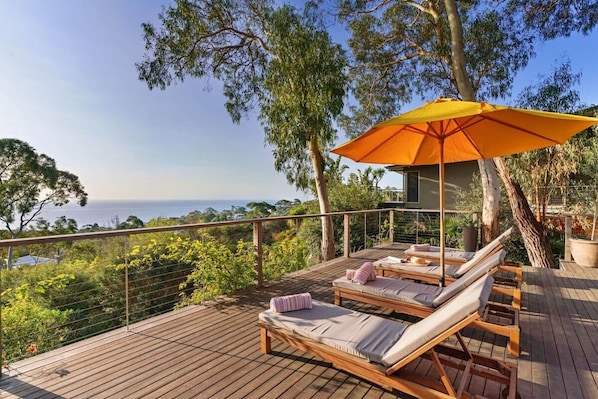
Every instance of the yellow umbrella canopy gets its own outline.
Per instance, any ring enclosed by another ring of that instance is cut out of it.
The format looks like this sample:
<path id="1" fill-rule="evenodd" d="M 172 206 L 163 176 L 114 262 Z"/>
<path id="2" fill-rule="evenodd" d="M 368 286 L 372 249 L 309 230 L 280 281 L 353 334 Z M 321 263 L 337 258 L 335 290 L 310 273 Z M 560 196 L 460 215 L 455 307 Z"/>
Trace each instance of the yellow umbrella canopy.
<path id="1" fill-rule="evenodd" d="M 589 117 L 521 109 L 479 102 L 472 102 L 441 98 L 406 113 L 379 123 L 362 135 L 332 150 L 336 154 L 347 157 L 357 162 L 381 164 L 412 165 L 439 164 L 440 197 L 441 261 L 442 276 L 440 282 L 443 286 L 444 279 L 444 164 L 448 163 L 490 158 L 523 152 L 563 143 L 573 135 L 593 125 L 598 124 L 598 119 Z"/>

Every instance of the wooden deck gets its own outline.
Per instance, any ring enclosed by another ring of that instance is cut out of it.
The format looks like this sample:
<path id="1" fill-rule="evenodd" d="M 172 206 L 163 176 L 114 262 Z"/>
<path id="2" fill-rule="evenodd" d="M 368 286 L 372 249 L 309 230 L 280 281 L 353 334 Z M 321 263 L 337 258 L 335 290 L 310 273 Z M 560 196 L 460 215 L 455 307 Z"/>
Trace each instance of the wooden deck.
<path id="1" fill-rule="evenodd" d="M 268 306 L 270 296 L 308 291 L 317 299 L 334 302 L 330 281 L 344 274 L 344 269 L 357 267 L 366 261 L 390 255 L 401 256 L 403 246 L 395 245 L 362 251 L 349 259 L 338 259 L 288 277 L 283 281 L 261 290 L 255 290 L 205 306 L 191 306 L 132 326 L 129 332 L 119 330 L 13 364 L 0 380 L 0 398 L 319 398 L 389 398 L 402 397 L 334 368 L 318 359 L 277 342 L 273 342 L 273 354 L 265 355 L 260 352 L 257 314 Z M 520 320 L 522 331 L 522 356 L 518 359 L 509 358 L 504 347 L 505 339 L 471 329 L 464 332 L 469 347 L 473 350 L 519 363 L 519 391 L 522 398 L 598 398 L 598 270 L 583 268 L 570 264 L 565 271 L 524 268 L 523 307 Z M 394 313 L 347 301 L 346 306 L 398 318 Z M 499 387 L 491 382 L 478 387 L 489 398 L 499 397 Z"/>

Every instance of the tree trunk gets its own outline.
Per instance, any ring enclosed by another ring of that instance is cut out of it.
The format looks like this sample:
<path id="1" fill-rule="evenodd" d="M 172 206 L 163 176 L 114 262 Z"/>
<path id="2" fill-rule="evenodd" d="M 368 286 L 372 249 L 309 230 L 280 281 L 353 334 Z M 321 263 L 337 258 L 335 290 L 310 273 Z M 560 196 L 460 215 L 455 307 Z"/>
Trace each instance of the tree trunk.
<path id="1" fill-rule="evenodd" d="M 499 235 L 499 228 L 500 196 L 500 185 L 494 162 L 491 158 L 478 161 L 484 197 L 482 212 L 482 234 L 481 238 L 482 246 L 490 242 Z"/>
<path id="2" fill-rule="evenodd" d="M 309 150 L 315 177 L 315 182 L 318 200 L 321 213 L 330 213 L 330 207 L 326 184 L 324 174 L 324 161 L 316 141 L 309 141 L 308 146 Z M 335 255 L 334 238 L 334 234 L 332 220 L 332 216 L 324 216 L 321 218 L 322 228 L 322 235 L 321 250 L 322 260 L 325 261 L 333 259 Z"/>
<path id="3" fill-rule="evenodd" d="M 513 214 L 513 217 L 520 231 L 527 251 L 531 266 L 535 267 L 556 268 L 556 261 L 553 255 L 545 233 L 544 227 L 541 223 L 537 221 L 519 184 L 511 179 L 502 158 L 496 158 L 495 161 L 498 171 L 505 185 L 508 195 Z"/>
<path id="4" fill-rule="evenodd" d="M 8 252 L 6 266 L 7 270 L 12 270 L 14 253 L 14 247 L 10 246 L 9 248 L 8 246 Z"/>
<path id="5" fill-rule="evenodd" d="M 451 67 L 457 89 L 464 101 L 476 101 L 472 84 L 466 70 L 466 61 L 464 51 L 464 43 L 463 38 L 462 25 L 455 0 L 444 0 L 448 20 L 451 33 L 451 57 L 452 63 Z M 500 210 L 500 189 L 498 181 L 498 177 L 492 160 L 480 160 L 478 163 L 481 176 L 484 199 L 482 214 L 482 244 L 489 242 L 499 234 L 498 217 Z"/>

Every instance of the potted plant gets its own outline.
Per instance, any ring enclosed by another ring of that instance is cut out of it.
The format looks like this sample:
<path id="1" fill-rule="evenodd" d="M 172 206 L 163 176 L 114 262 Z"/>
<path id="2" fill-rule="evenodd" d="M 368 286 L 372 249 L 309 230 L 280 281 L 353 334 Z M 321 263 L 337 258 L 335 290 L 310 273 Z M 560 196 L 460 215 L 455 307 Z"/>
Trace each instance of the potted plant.
<path id="1" fill-rule="evenodd" d="M 583 161 L 579 171 L 581 176 L 585 178 L 583 189 L 577 191 L 571 208 L 573 216 L 574 222 L 583 229 L 584 236 L 570 239 L 571 254 L 577 264 L 581 266 L 594 267 L 598 267 L 598 241 L 595 240 L 596 234 L 596 219 L 598 212 L 598 143 L 593 133 L 585 144 L 582 156 Z M 591 230 L 590 235 L 586 233 Z"/>
<path id="2" fill-rule="evenodd" d="M 574 221 L 581 227 L 583 232 L 587 232 L 591 227 L 591 233 L 588 238 L 585 233 L 583 237 L 570 238 L 570 242 L 571 254 L 578 265 L 589 267 L 598 267 L 598 241 L 595 240 L 596 230 L 596 219 L 598 211 L 598 191 L 595 184 L 592 190 L 584 189 L 585 195 L 578 196 L 579 200 L 573 207 L 574 211 Z M 591 207 L 591 217 L 588 219 L 588 207 Z"/>
<path id="3" fill-rule="evenodd" d="M 463 237 L 463 242 L 465 252 L 474 252 L 477 250 L 478 234 L 479 227 L 477 221 L 477 214 L 463 215 L 461 219 L 461 225 Z"/>
<path id="4" fill-rule="evenodd" d="M 477 251 L 478 247 L 478 230 L 479 228 L 476 221 L 472 216 L 466 219 L 469 219 L 463 227 L 463 249 L 465 249 L 465 252 L 473 252 Z"/>

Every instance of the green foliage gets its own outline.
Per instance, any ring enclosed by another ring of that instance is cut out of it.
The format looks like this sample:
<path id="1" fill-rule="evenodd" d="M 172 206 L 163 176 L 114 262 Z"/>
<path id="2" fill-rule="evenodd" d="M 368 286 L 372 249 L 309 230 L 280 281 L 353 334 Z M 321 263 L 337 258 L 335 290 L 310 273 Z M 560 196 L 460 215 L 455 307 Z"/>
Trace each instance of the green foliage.
<path id="1" fill-rule="evenodd" d="M 4 353 L 11 362 L 32 354 L 28 349 L 33 343 L 39 353 L 67 343 L 71 343 L 124 325 L 126 320 L 125 303 L 125 276 L 128 271 L 130 322 L 142 320 L 187 304 L 202 302 L 252 286 L 255 282 L 255 261 L 251 223 L 217 228 L 148 234 L 102 239 L 75 241 L 66 246 L 60 263 L 21 267 L 1 273 L 2 285 L 6 290 L 2 295 L 4 326 Z M 299 222 L 272 220 L 265 218 L 263 223 L 264 233 L 264 278 L 268 281 L 275 280 L 290 272 L 302 269 L 307 265 L 305 245 L 295 236 Z M 304 214 L 307 208 L 299 201 L 280 201 L 274 206 L 260 203 L 251 209 L 263 206 L 274 214 Z M 147 226 L 173 225 L 174 219 L 153 219 Z M 51 234 L 51 229 L 44 222 L 40 226 L 44 233 Z M 207 233 L 207 230 L 217 233 L 217 238 Z"/>
<path id="2" fill-rule="evenodd" d="M 144 222 L 140 219 L 134 215 L 130 215 L 125 222 L 119 223 L 116 228 L 119 229 L 126 229 L 143 228 L 144 226 Z"/>
<path id="3" fill-rule="evenodd" d="M 254 260 L 252 245 L 240 241 L 235 252 L 230 251 L 226 246 L 219 244 L 211 237 L 205 236 L 203 241 L 177 240 L 173 245 L 173 251 L 169 252 L 168 256 L 194 266 L 186 281 L 179 286 L 183 290 L 181 306 L 201 303 L 225 294 L 244 289 L 253 284 L 255 278 L 255 274 L 252 267 Z"/>
<path id="4" fill-rule="evenodd" d="M 332 161 L 326 165 L 331 165 L 331 170 L 326 169 L 326 176 L 329 186 L 329 199 L 332 212 L 359 210 L 377 209 L 382 198 L 381 193 L 377 188 L 377 183 L 384 174 L 384 169 L 375 169 L 368 167 L 363 171 L 359 170 L 355 173 L 351 173 L 345 180 L 339 168 L 339 163 Z M 381 240 L 377 218 L 367 220 L 367 226 L 365 225 L 364 216 L 350 218 L 350 247 L 354 249 L 363 248 Z M 301 241 L 305 243 L 308 253 L 308 263 L 313 264 L 321 261 L 320 255 L 321 245 L 321 226 L 318 219 L 311 218 L 301 222 L 298 234 Z M 334 237 L 343 237 L 343 217 L 333 217 Z M 313 201 L 304 203 L 306 213 L 318 214 L 318 204 Z M 337 255 L 343 251 L 341 240 L 337 239 L 335 251 Z M 364 229 L 369 236 L 364 244 Z"/>
<path id="5" fill-rule="evenodd" d="M 255 218 L 264 218 L 269 216 L 275 212 L 276 208 L 275 206 L 268 203 L 264 201 L 258 202 L 251 202 L 246 205 L 249 209 L 245 217 L 250 219 Z"/>
<path id="6" fill-rule="evenodd" d="M 263 272 L 265 281 L 277 280 L 289 273 L 303 269 L 307 267 L 307 245 L 295 235 L 293 230 L 288 230 L 279 234 L 274 242 L 270 245 L 264 247 L 263 264 Z"/>
<path id="7" fill-rule="evenodd" d="M 57 169 L 55 160 L 44 154 L 38 154 L 29 144 L 17 139 L 5 139 L 0 139 L 0 221 L 13 238 L 19 237 L 26 226 L 34 220 L 41 212 L 44 207 L 51 204 L 61 207 L 75 197 L 82 207 L 87 203 L 87 196 L 77 176 L 69 172 Z M 7 266 L 8 270 L 12 267 L 13 249 L 9 247 Z"/>
<path id="8" fill-rule="evenodd" d="M 80 205 L 84 206 L 87 201 L 87 196 L 77 177 L 69 172 L 58 170 L 53 159 L 44 154 L 38 154 L 29 144 L 17 139 L 0 139 L 0 220 L 11 234 L 13 238 L 18 237 L 26 226 L 38 215 L 44 207 L 50 204 L 60 206 L 69 202 L 73 197 L 77 199 Z"/>
<path id="9" fill-rule="evenodd" d="M 352 34 L 348 42 L 354 58 L 351 73 L 352 89 L 357 103 L 349 108 L 350 116 L 343 119 L 342 127 L 353 137 L 363 132 L 374 124 L 397 114 L 402 104 L 410 102 L 415 94 L 428 99 L 430 95 L 461 98 L 463 94 L 458 91 L 452 68 L 451 34 L 444 2 L 427 2 L 425 7 L 418 2 L 404 1 L 386 2 L 382 1 L 368 2 L 349 0 L 340 2 L 340 15 Z M 517 22 L 524 7 L 509 7 L 505 4 L 490 8 L 483 2 L 457 2 L 461 19 L 464 40 L 465 66 L 474 93 L 486 100 L 507 95 L 517 71 L 525 67 L 533 52 L 532 34 Z"/>
<path id="10" fill-rule="evenodd" d="M 310 154 L 330 146 L 336 137 L 331 120 L 342 112 L 346 81 L 344 70 L 346 62 L 342 48 L 332 43 L 330 37 L 319 21 L 320 14 L 310 6 L 301 16 L 293 7 L 286 5 L 275 9 L 271 2 L 247 0 L 237 2 L 213 1 L 187 1 L 179 0 L 159 14 L 160 30 L 149 23 L 143 24 L 144 35 L 147 51 L 142 62 L 136 64 L 140 80 L 145 81 L 150 89 L 158 87 L 164 89 L 177 80 L 183 81 L 186 76 L 200 78 L 212 76 L 222 81 L 227 101 L 225 105 L 233 121 L 237 122 L 253 108 L 259 107 L 259 116 L 266 134 L 265 141 L 273 146 L 276 170 L 284 172 L 287 179 L 301 189 L 307 189 L 312 165 Z"/>
<path id="11" fill-rule="evenodd" d="M 18 287 L 5 289 L 2 293 L 2 359 L 7 363 L 32 355 L 39 350 L 44 351 L 59 347 L 68 330 L 65 325 L 71 312 L 51 308 L 51 297 L 56 295 L 56 291 L 62 291 L 75 276 L 61 274 L 46 280 L 41 280 L 33 285 L 26 283 Z"/>
<path id="12" fill-rule="evenodd" d="M 567 0 L 553 1 L 549 2 L 540 0 L 532 0 L 526 2 L 525 24 L 533 30 L 537 30 L 543 39 L 552 39 L 562 36 L 568 37 L 572 32 L 577 31 L 587 35 L 593 28 L 597 22 L 596 2 L 592 0 Z M 512 7 L 520 8 L 522 4 L 518 1 L 512 0 L 510 2 Z"/>
<path id="13" fill-rule="evenodd" d="M 575 136 L 563 144 L 519 154 L 506 158 L 510 173 L 520 184 L 527 196 L 535 206 L 538 220 L 544 221 L 546 217 L 546 208 L 552 199 L 561 196 L 563 187 L 569 185 L 571 178 L 582 166 L 585 162 L 586 148 L 596 146 L 595 142 L 586 135 L 580 134 Z M 572 113 L 581 108 L 579 93 L 572 88 L 579 83 L 581 75 L 572 73 L 570 61 L 565 61 L 560 65 L 554 67 L 552 74 L 547 77 L 540 77 L 540 81 L 536 84 L 527 86 L 518 97 L 517 105 L 521 107 L 563 113 Z"/>
<path id="14" fill-rule="evenodd" d="M 264 91 L 260 101 L 260 118 L 265 131 L 266 143 L 273 145 L 273 152 L 275 160 L 275 169 L 284 173 L 290 183 L 303 190 L 307 189 L 314 169 L 324 166 L 313 165 L 313 156 L 321 157 L 320 152 L 331 146 L 336 138 L 336 132 L 333 127 L 333 120 L 343 111 L 346 81 L 344 73 L 346 62 L 344 52 L 340 45 L 333 44 L 327 32 L 318 26 L 317 14 L 306 11 L 301 17 L 291 6 L 284 6 L 272 13 L 269 23 L 269 38 L 270 50 L 276 55 L 268 65 L 263 84 Z"/>
<path id="15" fill-rule="evenodd" d="M 143 24 L 146 53 L 142 62 L 136 64 L 140 80 L 145 81 L 150 89 L 157 87 L 164 89 L 175 81 L 182 81 L 187 76 L 196 78 L 213 77 L 223 82 L 224 95 L 228 98 L 225 106 L 233 121 L 237 123 L 254 108 L 259 108 L 259 118 L 265 133 L 265 142 L 273 148 L 275 170 L 284 173 L 288 182 L 306 192 L 313 177 L 316 181 L 316 191 L 323 213 L 329 211 L 326 183 L 323 177 L 324 155 L 337 139 L 333 121 L 342 113 L 347 85 L 345 71 L 347 60 L 342 46 L 333 43 L 323 24 L 322 15 L 312 2 L 308 2 L 302 14 L 288 4 L 276 9 L 270 1 L 245 0 L 236 2 L 199 0 L 193 2 L 179 0 L 159 14 L 161 28 L 157 29 L 150 23 Z M 323 257 L 328 258 L 331 254 L 332 228 L 324 217 Z"/>

